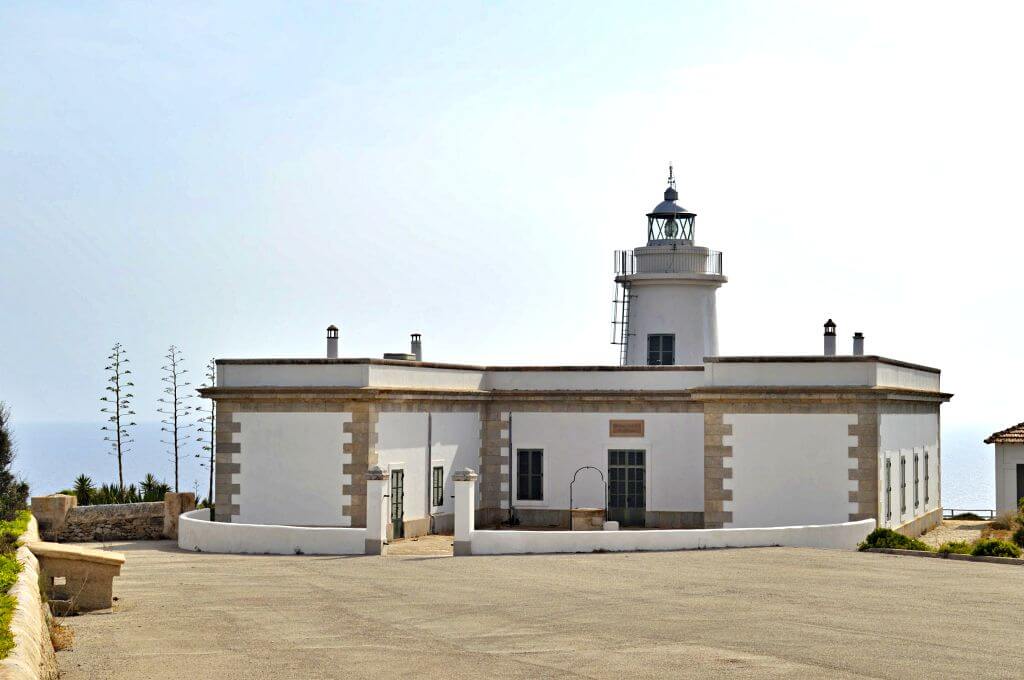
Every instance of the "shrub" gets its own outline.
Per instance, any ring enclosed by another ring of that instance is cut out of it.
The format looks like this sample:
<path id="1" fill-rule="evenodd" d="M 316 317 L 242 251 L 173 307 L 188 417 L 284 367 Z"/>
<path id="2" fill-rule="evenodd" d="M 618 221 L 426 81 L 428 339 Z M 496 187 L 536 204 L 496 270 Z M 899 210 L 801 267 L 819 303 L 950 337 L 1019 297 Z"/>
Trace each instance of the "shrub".
<path id="1" fill-rule="evenodd" d="M 1024 497 L 1022 497 L 1018 499 L 1018 512 L 1022 515 L 1024 515 Z"/>
<path id="2" fill-rule="evenodd" d="M 973 548 L 972 544 L 966 541 L 947 541 L 938 548 L 939 553 L 947 554 L 951 553 L 958 554 L 971 554 Z"/>
<path id="3" fill-rule="evenodd" d="M 1020 526 L 1013 534 L 1012 541 L 1019 547 L 1024 548 L 1024 526 Z"/>
<path id="4" fill-rule="evenodd" d="M 30 513 L 26 510 L 21 510 L 12 520 L 0 521 L 0 570 L 0 658 L 6 657 L 14 645 L 13 633 L 10 628 L 10 622 L 16 603 L 15 598 L 7 594 L 8 590 L 15 584 L 23 566 L 15 558 L 15 552 L 18 538 L 25 532 L 30 519 Z"/>
<path id="5" fill-rule="evenodd" d="M 1017 521 L 1017 513 L 1013 511 L 1007 511 L 998 515 L 992 521 L 990 525 L 992 529 L 1004 531 L 1012 530 Z"/>
<path id="6" fill-rule="evenodd" d="M 861 551 L 873 548 L 883 548 L 928 551 L 932 551 L 928 545 L 917 539 L 907 537 L 890 529 L 884 528 L 877 528 L 870 533 L 866 538 L 858 547 Z"/>
<path id="7" fill-rule="evenodd" d="M 964 513 L 960 513 L 951 517 L 950 519 L 957 520 L 966 520 L 981 521 L 985 519 L 975 513 L 969 512 Z"/>
<path id="8" fill-rule="evenodd" d="M 16 478 L 10 469 L 15 457 L 14 444 L 10 424 L 10 411 L 4 403 L 0 401 L 0 520 L 10 520 L 15 518 L 18 512 L 27 508 L 29 488 L 27 483 Z"/>
<path id="9" fill-rule="evenodd" d="M 971 554 L 977 556 L 1013 557 L 1014 558 L 1020 557 L 1022 551 L 1017 546 L 1010 542 L 993 539 L 982 539 L 975 544 Z"/>
<path id="10" fill-rule="evenodd" d="M 10 595 L 4 594 L 0 596 L 0 658 L 5 658 L 14 647 L 14 642 L 13 633 L 10 628 L 10 623 L 16 604 L 16 599 Z"/>

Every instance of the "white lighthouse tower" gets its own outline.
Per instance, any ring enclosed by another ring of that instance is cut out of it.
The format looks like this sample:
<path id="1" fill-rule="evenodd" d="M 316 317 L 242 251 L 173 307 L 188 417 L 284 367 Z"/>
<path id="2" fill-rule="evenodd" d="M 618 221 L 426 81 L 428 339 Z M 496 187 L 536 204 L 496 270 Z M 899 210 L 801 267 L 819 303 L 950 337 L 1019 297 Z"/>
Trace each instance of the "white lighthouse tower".
<path id="1" fill-rule="evenodd" d="M 696 214 L 679 206 L 673 171 L 670 165 L 668 183 L 663 200 L 648 215 L 647 245 L 630 251 L 616 251 L 615 259 L 617 291 L 612 343 L 620 345 L 620 364 L 625 365 L 677 365 L 700 364 L 705 356 L 714 356 L 718 354 L 716 289 L 728 280 L 723 275 L 721 253 L 694 245 L 694 225 Z"/>

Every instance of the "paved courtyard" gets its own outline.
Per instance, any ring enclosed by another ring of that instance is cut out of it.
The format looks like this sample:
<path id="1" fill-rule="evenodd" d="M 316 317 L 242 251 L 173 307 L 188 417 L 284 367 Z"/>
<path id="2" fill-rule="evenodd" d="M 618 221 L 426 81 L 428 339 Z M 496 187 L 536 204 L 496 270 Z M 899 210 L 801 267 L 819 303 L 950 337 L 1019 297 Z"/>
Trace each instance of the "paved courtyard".
<path id="1" fill-rule="evenodd" d="M 620 678 L 624 677 L 727 678 L 1019 678 L 1024 676 L 1024 652 L 1019 639 L 1024 621 L 1024 569 L 1018 567 L 808 549 L 767 548 L 666 553 L 452 558 L 414 555 L 385 557 L 242 556 L 184 553 L 167 541 L 108 545 L 127 554 L 128 561 L 115 585 L 116 611 L 67 619 L 75 634 L 74 649 L 57 654 L 64 678 L 446 678 Z"/>

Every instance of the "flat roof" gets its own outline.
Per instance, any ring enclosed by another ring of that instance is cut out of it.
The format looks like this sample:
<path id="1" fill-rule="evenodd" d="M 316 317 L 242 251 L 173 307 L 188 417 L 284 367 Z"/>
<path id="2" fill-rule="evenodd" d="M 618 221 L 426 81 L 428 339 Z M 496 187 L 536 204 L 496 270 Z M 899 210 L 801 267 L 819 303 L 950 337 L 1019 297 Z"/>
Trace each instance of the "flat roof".
<path id="1" fill-rule="evenodd" d="M 861 356 L 847 355 L 826 356 L 822 355 L 794 355 L 792 356 L 739 356 L 705 357 L 704 361 L 708 363 L 859 363 L 868 361 L 940 374 L 940 369 L 923 365 L 893 359 L 876 355 L 865 355 Z"/>
<path id="2" fill-rule="evenodd" d="M 273 358 L 233 359 L 216 359 L 216 364 L 223 365 L 373 365 L 483 371 L 503 372 L 539 372 L 552 371 L 573 372 L 652 371 L 704 371 L 703 365 L 683 365 L 661 366 L 641 365 L 635 366 L 595 365 L 514 366 L 491 366 L 389 359 L 361 358 Z"/>
<path id="3" fill-rule="evenodd" d="M 627 366 L 603 365 L 496 366 L 370 358 L 249 358 L 243 359 L 227 358 L 215 360 L 217 365 L 374 365 L 502 372 L 553 372 L 557 371 L 572 372 L 665 371 L 704 371 L 703 365 L 681 365 L 665 366 L 637 365 Z M 824 356 L 815 355 L 765 356 L 726 356 L 704 357 L 706 363 L 861 363 L 872 362 L 913 369 L 940 374 L 940 369 L 919 364 L 897 360 L 876 355 L 855 356 L 851 355 Z"/>

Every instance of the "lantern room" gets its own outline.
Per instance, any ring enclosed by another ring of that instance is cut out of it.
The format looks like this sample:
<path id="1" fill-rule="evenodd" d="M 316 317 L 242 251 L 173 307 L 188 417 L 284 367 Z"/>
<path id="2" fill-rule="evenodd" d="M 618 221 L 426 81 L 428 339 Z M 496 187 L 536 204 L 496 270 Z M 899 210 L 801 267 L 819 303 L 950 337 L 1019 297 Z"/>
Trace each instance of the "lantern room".
<path id="1" fill-rule="evenodd" d="M 696 214 L 685 209 L 677 204 L 678 194 L 674 177 L 673 168 L 670 164 L 668 182 L 668 186 L 664 193 L 664 200 L 655 207 L 653 211 L 647 214 L 648 222 L 648 245 L 661 243 L 666 241 L 693 244 L 694 240 L 694 223 Z"/>

